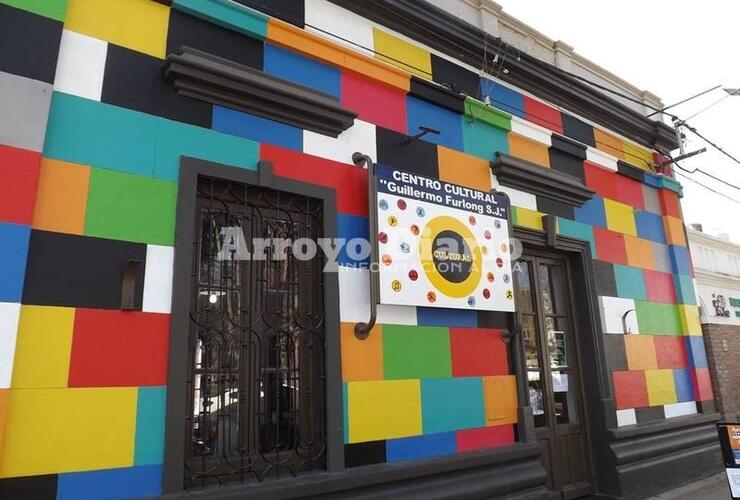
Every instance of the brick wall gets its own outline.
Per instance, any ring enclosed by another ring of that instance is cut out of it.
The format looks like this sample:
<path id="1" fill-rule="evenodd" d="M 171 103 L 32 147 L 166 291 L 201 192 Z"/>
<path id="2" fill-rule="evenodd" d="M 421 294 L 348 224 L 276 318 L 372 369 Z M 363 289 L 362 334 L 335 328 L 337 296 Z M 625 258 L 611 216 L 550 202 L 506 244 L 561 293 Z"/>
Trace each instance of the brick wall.
<path id="1" fill-rule="evenodd" d="M 718 410 L 727 421 L 740 421 L 740 326 L 734 325 L 704 324 L 703 328 L 708 363 L 710 368 L 713 387 Z"/>

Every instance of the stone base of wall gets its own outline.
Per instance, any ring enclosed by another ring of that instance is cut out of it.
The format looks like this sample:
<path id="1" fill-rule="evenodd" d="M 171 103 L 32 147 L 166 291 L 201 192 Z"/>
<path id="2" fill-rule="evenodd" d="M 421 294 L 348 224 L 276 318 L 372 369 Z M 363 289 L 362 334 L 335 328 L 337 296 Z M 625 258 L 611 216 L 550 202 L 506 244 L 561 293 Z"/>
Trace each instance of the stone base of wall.
<path id="1" fill-rule="evenodd" d="M 740 421 L 740 325 L 702 324 L 706 348 L 708 364 L 710 369 L 714 393 L 718 411 L 726 421 Z"/>

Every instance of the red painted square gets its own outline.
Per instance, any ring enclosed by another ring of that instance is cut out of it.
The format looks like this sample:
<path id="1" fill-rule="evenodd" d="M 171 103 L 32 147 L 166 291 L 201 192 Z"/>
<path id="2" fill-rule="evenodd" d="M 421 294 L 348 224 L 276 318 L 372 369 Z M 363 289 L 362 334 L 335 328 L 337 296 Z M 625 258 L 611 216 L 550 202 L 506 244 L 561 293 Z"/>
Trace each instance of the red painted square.
<path id="1" fill-rule="evenodd" d="M 563 128 L 561 114 L 559 110 L 527 96 L 524 96 L 524 107 L 525 117 L 527 120 L 549 129 L 559 134 L 563 134 Z"/>
<path id="2" fill-rule="evenodd" d="M 593 230 L 597 257 L 600 260 L 612 263 L 627 265 L 628 263 L 624 234 L 593 226 Z"/>
<path id="3" fill-rule="evenodd" d="M 69 374 L 69 387 L 164 386 L 167 382 L 167 369 L 169 330 L 170 318 L 169 314 L 146 313 L 137 311 L 124 311 L 77 308 L 75 315 Z"/>
<path id="4" fill-rule="evenodd" d="M 592 162 L 584 161 L 584 168 L 586 185 L 597 193 L 603 197 L 618 200 L 617 181 L 617 177 L 619 177 L 616 173 L 600 167 Z"/>
<path id="5" fill-rule="evenodd" d="M 680 204 L 680 200 L 676 192 L 666 189 L 659 189 L 659 197 L 662 211 L 664 215 L 670 215 L 678 218 L 682 218 Z"/>
<path id="6" fill-rule="evenodd" d="M 342 74 L 341 81 L 341 102 L 343 106 L 357 113 L 359 119 L 405 134 L 407 130 L 406 95 L 403 91 L 345 70 Z"/>
<path id="7" fill-rule="evenodd" d="M 512 444 L 515 442 L 514 425 L 510 424 L 504 425 L 462 430 L 456 432 L 457 446 L 457 452 L 463 452 Z"/>
<path id="8" fill-rule="evenodd" d="M 616 179 L 617 195 L 616 200 L 631 206 L 644 210 L 645 206 L 642 185 L 640 182 L 622 175 L 615 175 Z"/>
<path id="9" fill-rule="evenodd" d="M 673 274 L 644 269 L 644 279 L 648 301 L 672 304 L 677 303 Z"/>
<path id="10" fill-rule="evenodd" d="M 367 189 L 367 170 L 353 165 L 342 163 L 263 143 L 260 147 L 260 159 L 269 160 L 273 165 L 273 171 L 274 175 L 332 188 L 336 191 L 337 212 L 355 215 L 367 216 L 368 212 Z"/>
<path id="11" fill-rule="evenodd" d="M 612 372 L 613 381 L 616 406 L 617 409 L 623 409 L 645 407 L 649 406 L 649 402 L 645 375 L 644 371 L 638 370 L 633 371 L 616 371 Z"/>
<path id="12" fill-rule="evenodd" d="M 697 368 L 691 370 L 691 375 L 694 394 L 697 401 L 705 401 L 713 399 L 713 392 L 709 369 L 707 368 Z"/>
<path id="13" fill-rule="evenodd" d="M 41 153 L 0 145 L 0 221 L 24 224 L 31 224 L 32 220 L 41 162 Z"/>
<path id="14" fill-rule="evenodd" d="M 675 369 L 688 367 L 688 358 L 684 341 L 684 337 L 678 336 L 669 336 L 655 335 L 653 337 L 658 365 L 659 369 Z"/>
<path id="15" fill-rule="evenodd" d="M 478 328 L 450 328 L 450 342 L 452 365 L 452 377 L 484 376 L 491 375 L 509 375 L 507 349 L 506 345 L 503 341 L 501 331 L 492 329 Z"/>

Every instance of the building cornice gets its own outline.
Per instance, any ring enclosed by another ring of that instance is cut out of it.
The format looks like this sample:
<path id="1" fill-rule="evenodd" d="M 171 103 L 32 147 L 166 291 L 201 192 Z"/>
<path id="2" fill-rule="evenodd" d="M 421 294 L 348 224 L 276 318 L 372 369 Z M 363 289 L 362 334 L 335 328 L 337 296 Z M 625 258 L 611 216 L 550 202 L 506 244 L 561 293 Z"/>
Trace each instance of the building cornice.
<path id="1" fill-rule="evenodd" d="M 690 243 L 704 245 L 715 249 L 719 249 L 729 253 L 730 254 L 740 257 L 740 245 L 734 243 L 693 229 L 687 226 L 687 235 Z"/>
<path id="2" fill-rule="evenodd" d="M 329 0 L 334 3 L 396 31 L 476 68 L 485 67 L 484 56 L 492 57 L 497 53 L 515 53 L 519 56 L 506 58 L 506 73 L 501 72 L 500 79 L 555 104 L 591 120 L 638 143 L 665 153 L 678 147 L 673 129 L 661 122 L 652 120 L 633 110 L 585 83 L 566 74 L 554 66 L 515 49 L 498 38 L 494 38 L 480 29 L 429 3 L 416 0 Z"/>

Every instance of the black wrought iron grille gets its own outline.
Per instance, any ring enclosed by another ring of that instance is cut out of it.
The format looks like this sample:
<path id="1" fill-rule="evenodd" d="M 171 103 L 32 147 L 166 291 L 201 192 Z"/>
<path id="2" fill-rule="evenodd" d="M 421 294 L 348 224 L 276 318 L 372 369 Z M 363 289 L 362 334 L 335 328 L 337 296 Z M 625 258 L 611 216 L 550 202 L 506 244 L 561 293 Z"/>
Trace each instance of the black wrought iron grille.
<path id="1" fill-rule="evenodd" d="M 201 177 L 198 183 L 198 210 L 191 313 L 189 391 L 190 396 L 186 442 L 186 486 L 190 488 L 235 482 L 259 481 L 325 468 L 326 443 L 325 430 L 324 314 L 322 271 L 324 259 L 320 251 L 310 260 L 300 260 L 288 244 L 305 237 L 314 241 L 322 235 L 322 205 L 318 200 L 268 189 Z M 255 238 L 272 240 L 259 257 Z M 234 229 L 241 228 L 243 240 L 234 237 Z"/>

